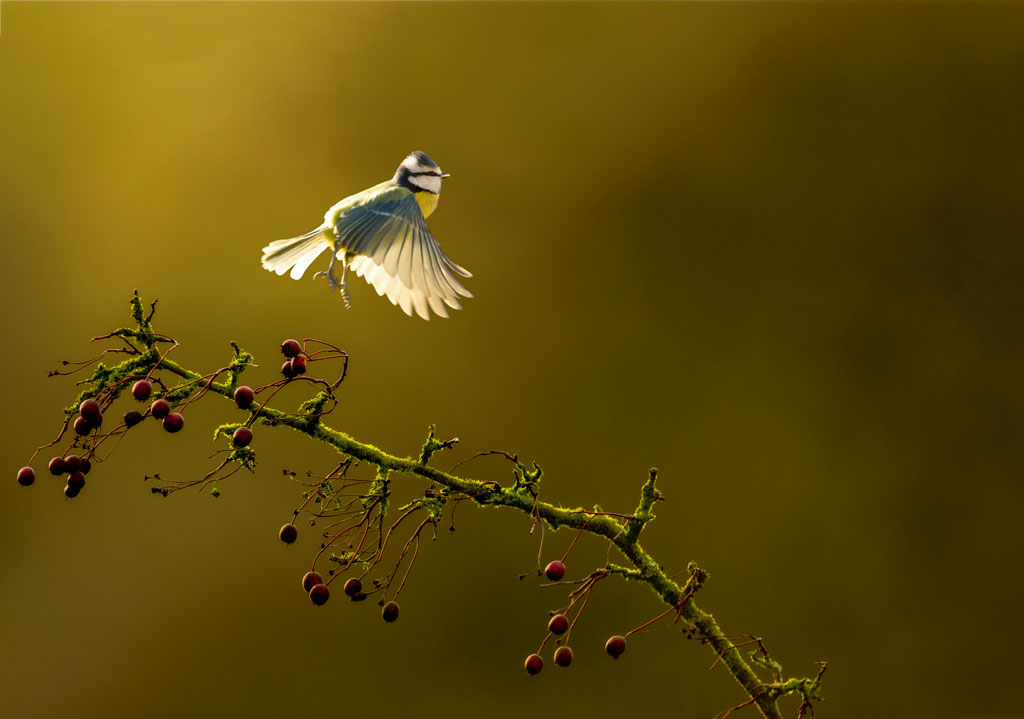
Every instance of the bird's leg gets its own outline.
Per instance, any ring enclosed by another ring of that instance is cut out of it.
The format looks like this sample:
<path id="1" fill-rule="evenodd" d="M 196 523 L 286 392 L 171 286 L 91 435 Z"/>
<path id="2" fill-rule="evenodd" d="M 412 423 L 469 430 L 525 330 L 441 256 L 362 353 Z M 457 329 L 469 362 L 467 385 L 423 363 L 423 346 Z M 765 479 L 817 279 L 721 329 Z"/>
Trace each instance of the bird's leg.
<path id="1" fill-rule="evenodd" d="M 333 270 L 336 260 L 336 252 L 332 252 L 331 259 L 327 271 L 319 271 L 312 276 L 315 279 L 322 277 L 326 278 L 333 293 L 340 283 L 333 272 Z"/>
<path id="2" fill-rule="evenodd" d="M 340 282 L 341 297 L 344 302 L 346 309 L 351 308 L 351 303 L 350 296 L 346 288 L 346 284 L 348 268 L 348 258 L 349 260 L 348 252 L 346 252 L 343 258 L 343 263 L 342 274 Z"/>
<path id="3" fill-rule="evenodd" d="M 327 270 L 318 272 L 314 275 L 314 279 L 321 277 L 326 277 L 332 292 L 340 288 L 341 296 L 346 308 L 351 308 L 351 300 L 346 288 L 346 284 L 349 260 L 349 254 L 347 250 L 344 253 L 342 259 L 342 275 L 340 280 L 334 275 L 333 271 L 337 258 L 337 247 L 332 252 L 331 259 Z"/>

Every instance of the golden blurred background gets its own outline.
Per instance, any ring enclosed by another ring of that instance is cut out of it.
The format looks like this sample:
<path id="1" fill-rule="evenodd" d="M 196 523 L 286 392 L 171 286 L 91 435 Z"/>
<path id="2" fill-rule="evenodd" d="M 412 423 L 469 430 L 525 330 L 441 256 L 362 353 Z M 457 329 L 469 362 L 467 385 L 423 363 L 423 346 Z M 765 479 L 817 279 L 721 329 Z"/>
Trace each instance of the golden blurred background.
<path id="1" fill-rule="evenodd" d="M 430 422 L 462 444 L 435 462 L 444 468 L 480 449 L 503 448 L 544 466 L 546 500 L 630 512 L 649 466 L 660 466 L 664 502 L 644 544 L 673 573 L 695 559 L 712 575 L 698 602 L 730 630 L 758 633 L 789 675 L 808 675 L 829 660 L 818 717 L 1017 715 L 1021 622 L 1024 249 L 1024 7 L 1014 4 L 687 4 L 5 3 L 0 11 L 0 221 L 5 257 L 3 462 L 10 476 L 0 487 L 0 715 L 14 717 L 340 716 L 496 717 L 635 714 L 708 718 L 744 699 L 710 652 L 671 629 L 635 636 L 617 663 L 602 654 L 604 640 L 662 611 L 650 591 L 605 581 L 574 632 L 575 664 L 528 680 L 521 667 L 565 593 L 515 578 L 534 567 L 537 544 L 523 515 L 462 507 L 455 532 L 423 547 L 395 625 L 383 625 L 373 603 L 311 605 L 298 586 L 319 541 L 312 529 L 287 548 L 276 537 L 300 495 L 281 470 L 327 472 L 336 455 L 287 431 L 257 430 L 258 472 L 224 482 L 220 499 L 189 491 L 164 499 L 150 494 L 144 474 L 189 480 L 212 468 L 212 428 L 238 415 L 217 398 L 194 406 L 184 432 L 172 437 L 147 424 L 91 475 L 81 498 L 65 501 L 60 481 L 44 475 L 28 490 L 15 484 L 14 473 L 57 429 L 74 380 L 45 378 L 58 361 L 91 356 L 90 338 L 125 323 L 132 288 L 159 302 L 156 327 L 182 342 L 176 359 L 205 372 L 225 364 L 234 338 L 263 362 L 250 381 L 272 380 L 284 337 L 321 337 L 346 347 L 353 360 L 332 425 L 399 455 L 417 452 Z M 449 256 L 475 273 L 465 310 L 448 321 L 409 319 L 356 279 L 349 312 L 321 281 L 281 279 L 259 268 L 262 245 L 313 228 L 335 200 L 387 178 L 411 149 L 425 150 L 452 176 L 430 225 Z M 605 560 L 598 542 L 581 540 L 568 571 L 578 577 Z M 509 470 L 496 459 L 476 460 L 465 473 L 507 482 Z M 546 556 L 560 556 L 572 536 L 547 534 Z M 400 480 L 403 497 L 422 492 L 421 482 Z"/>

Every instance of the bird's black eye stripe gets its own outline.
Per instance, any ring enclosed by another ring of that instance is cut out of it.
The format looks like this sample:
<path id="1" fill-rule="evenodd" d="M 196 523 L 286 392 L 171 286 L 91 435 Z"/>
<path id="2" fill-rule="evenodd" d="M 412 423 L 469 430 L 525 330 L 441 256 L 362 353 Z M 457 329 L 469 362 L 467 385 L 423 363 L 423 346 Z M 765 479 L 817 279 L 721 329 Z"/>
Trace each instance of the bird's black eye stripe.
<path id="1" fill-rule="evenodd" d="M 433 175 L 431 176 L 441 177 L 441 173 L 432 171 L 423 171 L 421 172 L 410 172 L 409 175 L 412 176 Z"/>

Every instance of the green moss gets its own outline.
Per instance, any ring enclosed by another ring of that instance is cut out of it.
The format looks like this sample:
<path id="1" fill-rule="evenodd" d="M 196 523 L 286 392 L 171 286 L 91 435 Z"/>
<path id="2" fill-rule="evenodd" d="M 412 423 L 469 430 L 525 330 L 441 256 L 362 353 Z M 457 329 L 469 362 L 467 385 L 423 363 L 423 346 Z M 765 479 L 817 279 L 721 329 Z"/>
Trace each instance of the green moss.
<path id="1" fill-rule="evenodd" d="M 234 351 L 235 355 L 233 360 L 227 369 L 230 377 L 227 387 L 232 391 L 237 388 L 239 375 L 247 369 L 254 361 L 253 355 L 242 349 L 233 339 L 230 344 Z"/>
<path id="2" fill-rule="evenodd" d="M 213 439 L 216 441 L 222 437 L 230 439 L 237 428 L 244 426 L 244 423 L 234 422 L 236 423 L 228 423 L 220 425 L 214 430 Z"/>
<path id="3" fill-rule="evenodd" d="M 380 469 L 376 478 L 371 484 L 366 497 L 361 500 L 362 505 L 366 510 L 375 503 L 379 506 L 380 510 L 384 515 L 388 511 L 390 493 L 390 481 L 388 477 L 389 471 Z"/>
<path id="4" fill-rule="evenodd" d="M 234 448 L 228 456 L 229 461 L 236 462 L 242 465 L 243 467 L 253 473 L 256 467 L 256 453 L 251 447 L 244 447 L 242 448 Z"/>

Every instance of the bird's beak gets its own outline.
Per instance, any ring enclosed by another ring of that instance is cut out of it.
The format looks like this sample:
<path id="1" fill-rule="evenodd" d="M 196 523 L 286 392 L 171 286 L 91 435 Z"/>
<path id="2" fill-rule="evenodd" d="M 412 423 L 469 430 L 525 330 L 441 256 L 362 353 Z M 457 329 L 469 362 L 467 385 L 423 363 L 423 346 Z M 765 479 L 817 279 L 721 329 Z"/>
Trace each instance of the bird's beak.
<path id="1" fill-rule="evenodd" d="M 450 177 L 450 173 L 448 173 L 442 172 L 441 177 L 442 179 Z"/>

